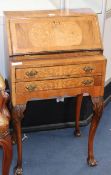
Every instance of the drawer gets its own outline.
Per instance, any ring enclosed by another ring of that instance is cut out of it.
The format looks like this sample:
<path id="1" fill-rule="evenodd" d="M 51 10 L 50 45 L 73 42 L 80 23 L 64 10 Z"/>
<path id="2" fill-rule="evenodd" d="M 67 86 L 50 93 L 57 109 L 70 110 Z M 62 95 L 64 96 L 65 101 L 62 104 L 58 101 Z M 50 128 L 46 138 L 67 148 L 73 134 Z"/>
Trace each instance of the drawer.
<path id="1" fill-rule="evenodd" d="M 66 78 L 71 77 L 76 77 L 86 75 L 86 76 L 91 74 L 94 75 L 96 74 L 101 75 L 101 73 L 103 69 L 103 64 L 101 63 L 97 63 L 93 64 L 83 64 L 75 65 L 59 66 L 49 67 L 33 68 L 27 68 L 22 69 L 20 68 L 16 69 L 16 81 L 28 81 L 48 79 Z"/>
<path id="2" fill-rule="evenodd" d="M 28 93 L 39 91 L 51 90 L 60 89 L 72 88 L 83 87 L 96 86 L 100 86 L 102 83 L 102 77 L 100 76 L 93 76 L 95 77 L 90 77 L 74 78 L 63 79 L 51 80 L 37 81 L 27 82 L 23 83 L 25 82 L 20 82 L 16 83 L 16 92 L 20 94 L 22 94 L 26 92 L 30 92 Z"/>

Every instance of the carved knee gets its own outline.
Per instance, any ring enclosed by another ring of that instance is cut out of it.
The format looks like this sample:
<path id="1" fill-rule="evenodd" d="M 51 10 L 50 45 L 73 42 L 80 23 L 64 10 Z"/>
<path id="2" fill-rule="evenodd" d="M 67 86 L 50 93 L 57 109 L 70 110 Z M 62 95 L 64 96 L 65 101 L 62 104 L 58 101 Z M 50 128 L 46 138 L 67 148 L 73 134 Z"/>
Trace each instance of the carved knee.
<path id="1" fill-rule="evenodd" d="M 0 138 L 2 138 L 6 136 L 9 132 L 9 125 L 10 115 L 8 110 L 6 106 L 7 101 L 9 96 L 5 91 L 5 83 L 3 78 L 0 74 Z"/>
<path id="2" fill-rule="evenodd" d="M 1 113 L 0 114 L 0 138 L 3 138 L 9 134 L 9 122 L 8 118 Z"/>

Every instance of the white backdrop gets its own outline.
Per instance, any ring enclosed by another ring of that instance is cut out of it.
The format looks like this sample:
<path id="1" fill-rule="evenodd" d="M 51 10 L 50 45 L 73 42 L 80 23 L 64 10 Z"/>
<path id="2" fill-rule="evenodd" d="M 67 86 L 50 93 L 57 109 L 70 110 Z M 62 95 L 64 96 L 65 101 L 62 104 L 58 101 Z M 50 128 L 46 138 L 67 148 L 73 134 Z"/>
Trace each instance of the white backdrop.
<path id="1" fill-rule="evenodd" d="M 66 6 L 67 6 L 72 9 L 73 8 L 91 8 L 97 13 L 101 13 L 102 7 L 102 0 L 50 0 L 58 9 L 60 5 L 60 1 L 65 1 L 66 2 Z"/>
<path id="2" fill-rule="evenodd" d="M 107 11 L 110 10 L 111 10 L 111 0 L 107 0 Z"/>
<path id="3" fill-rule="evenodd" d="M 0 0 L 0 11 L 11 10 L 30 10 L 45 9 L 49 9 L 54 8 L 54 6 L 51 2 L 51 0 Z"/>

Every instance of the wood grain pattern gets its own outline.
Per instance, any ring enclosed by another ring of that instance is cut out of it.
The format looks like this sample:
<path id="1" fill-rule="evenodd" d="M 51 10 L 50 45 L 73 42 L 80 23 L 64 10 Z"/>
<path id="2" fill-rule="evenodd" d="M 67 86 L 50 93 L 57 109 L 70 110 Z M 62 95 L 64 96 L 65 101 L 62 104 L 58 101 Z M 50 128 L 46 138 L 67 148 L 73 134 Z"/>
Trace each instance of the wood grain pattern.
<path id="1" fill-rule="evenodd" d="M 72 45 L 80 45 L 82 41 L 82 33 L 81 29 L 77 23 L 72 21 L 67 23 L 67 22 L 63 20 L 62 21 L 55 19 L 52 21 L 47 21 L 49 20 L 43 22 L 39 21 L 33 24 L 32 24 L 31 28 L 29 32 L 29 39 L 34 47 L 38 47 L 38 45 L 41 49 L 41 47 L 45 50 L 47 50 L 47 48 L 52 46 L 54 45 L 58 47 L 63 46 L 63 47 L 67 47 L 69 42 L 71 46 Z M 65 37 L 65 41 L 64 43 L 64 39 Z M 41 32 L 41 36 L 40 34 Z M 43 34 L 44 32 L 44 36 Z M 28 27 L 29 29 L 29 26 Z"/>
<path id="2" fill-rule="evenodd" d="M 53 16 L 48 15 L 49 13 L 48 11 L 46 16 L 41 18 L 42 17 L 35 16 L 37 17 L 21 17 L 21 15 L 16 17 L 11 17 L 9 14 L 7 17 L 7 23 L 9 23 L 8 32 L 11 35 L 7 36 L 10 37 L 9 41 L 9 45 L 11 45 L 12 51 L 11 55 L 16 55 L 28 53 L 51 52 L 57 51 L 72 50 L 91 50 L 102 49 L 102 46 L 100 38 L 100 32 L 98 27 L 97 18 L 94 14 L 92 15 L 87 16 L 83 14 L 79 16 L 75 17 L 75 13 L 68 14 L 68 21 L 66 16 L 61 16 L 61 19 L 59 16 L 51 15 Z M 87 33 L 87 38 L 86 36 Z"/>
<path id="3" fill-rule="evenodd" d="M 81 57 L 76 55 L 76 57 L 74 57 L 74 55 L 70 53 L 68 54 L 64 53 L 66 54 L 60 54 L 58 57 L 57 54 L 46 55 L 46 57 L 42 55 L 40 55 L 32 56 L 33 59 L 29 59 L 27 55 L 25 59 L 24 60 L 23 56 L 20 56 L 21 60 L 22 61 L 18 60 L 18 56 L 16 59 L 16 57 L 13 59 L 17 61 L 10 61 L 10 66 L 9 64 L 11 75 L 11 82 L 15 82 L 20 81 L 19 79 L 23 80 L 21 81 L 25 80 L 24 74 L 26 70 L 35 70 L 33 71 L 39 70 L 39 73 L 36 75 L 34 76 L 36 77 L 31 79 L 34 80 L 37 78 L 37 75 L 40 76 L 40 74 L 44 76 L 43 78 L 43 79 L 47 79 L 46 76 L 48 76 L 50 80 L 51 77 L 50 76 L 52 75 L 53 79 L 55 74 L 58 75 L 58 78 L 64 78 L 61 76 L 70 75 L 68 74 L 72 72 L 72 74 L 70 74 L 71 77 L 73 73 L 74 75 L 74 77 L 83 76 L 85 71 L 81 71 L 81 68 L 83 68 L 89 65 L 90 67 L 94 66 L 94 71 L 93 69 L 91 75 L 95 74 L 99 75 L 105 70 L 104 65 L 106 65 L 106 60 L 101 54 L 97 55 L 91 56 L 93 55 L 86 56 L 88 55 Z M 71 66 L 75 68 L 72 71 Z M 66 66 L 68 66 L 68 68 L 66 71 Z M 55 71 L 55 70 L 57 70 L 56 74 Z M 39 76 L 38 80 L 39 78 L 41 79 Z M 48 58 L 49 55 L 49 60 Z M 56 76 L 55 78 L 57 78 Z M 27 58 L 27 61 L 26 59 Z M 51 71 L 48 71 L 49 70 Z M 44 72 L 44 75 L 43 74 Z M 88 73 L 87 74 L 88 76 Z"/>
<path id="4" fill-rule="evenodd" d="M 60 78 L 77 77 L 81 76 L 96 75 L 101 75 L 102 74 L 103 64 L 99 63 L 95 64 L 97 65 L 93 64 L 83 64 L 75 65 L 59 66 L 48 67 L 36 68 L 19 69 L 16 69 L 16 81 L 28 81 L 49 79 L 56 79 Z"/>
<path id="5" fill-rule="evenodd" d="M 30 92 L 25 92 L 24 95 L 20 93 L 16 92 L 16 93 L 13 99 L 12 100 L 13 105 L 16 106 L 18 104 L 24 104 L 28 102 L 26 101 L 33 100 L 38 100 L 51 99 L 55 99 L 59 97 L 73 97 L 77 95 L 77 94 L 90 93 L 88 94 L 94 97 L 97 97 L 98 95 L 102 96 L 103 94 L 103 88 L 100 86 L 88 86 L 86 87 L 71 88 L 63 89 L 47 90 L 43 91 L 39 91 L 28 93 Z"/>
<path id="6" fill-rule="evenodd" d="M 93 78 L 94 77 L 90 77 L 74 78 L 62 79 L 52 80 L 36 81 L 30 82 L 32 81 L 28 82 L 23 83 L 23 82 L 16 83 L 16 92 L 21 93 L 21 94 L 25 92 L 30 92 L 28 93 L 35 91 L 46 90 L 67 88 L 82 87 L 86 86 L 101 85 L 101 80 L 102 80 L 101 76 L 100 76 Z"/>
<path id="7" fill-rule="evenodd" d="M 89 17 L 87 20 L 85 17 L 81 17 L 84 18 L 82 20 L 78 17 L 75 21 L 73 17 L 70 17 L 67 21 L 67 19 L 63 17 L 59 18 L 55 17 L 54 18 L 40 19 L 23 19 L 17 20 L 19 19 L 14 19 L 10 20 L 10 31 L 12 38 L 12 44 L 13 54 L 20 54 L 36 52 L 52 51 L 75 50 L 83 50 L 90 49 L 88 50 L 100 49 L 101 47 L 101 43 L 97 36 L 97 38 L 95 37 L 99 34 L 97 29 L 93 24 L 94 20 L 96 20 L 96 18 Z M 87 32 L 87 36 L 86 38 L 86 34 Z M 94 34 L 96 33 L 96 36 Z M 90 30 L 89 28 L 90 25 Z"/>

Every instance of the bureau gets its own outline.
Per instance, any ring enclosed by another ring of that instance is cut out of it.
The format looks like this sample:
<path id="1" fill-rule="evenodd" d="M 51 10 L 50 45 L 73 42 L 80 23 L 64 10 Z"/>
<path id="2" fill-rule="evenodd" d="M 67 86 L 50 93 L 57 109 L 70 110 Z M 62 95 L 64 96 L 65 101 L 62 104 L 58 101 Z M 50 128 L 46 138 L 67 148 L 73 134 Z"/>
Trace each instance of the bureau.
<path id="1" fill-rule="evenodd" d="M 91 97 L 93 105 L 94 113 L 91 123 L 88 141 L 88 156 L 87 161 L 90 166 L 93 166 L 97 164 L 93 152 L 93 142 L 97 127 L 102 114 L 103 106 L 104 83 L 105 79 L 106 59 L 104 58 L 98 22 L 97 16 L 89 9 L 80 9 L 76 10 L 67 11 L 63 10 L 47 11 L 14 12 L 5 12 L 8 45 L 9 51 L 9 81 L 12 106 L 12 117 L 14 126 L 13 141 L 17 142 L 18 157 L 17 161 L 17 165 L 15 169 L 15 175 L 22 174 L 22 150 L 21 127 L 21 120 L 23 117 L 23 113 L 29 100 L 47 99 L 65 97 L 77 96 L 76 111 L 76 120 L 75 135 L 80 136 L 79 120 L 82 97 L 84 93 L 88 93 Z"/>

